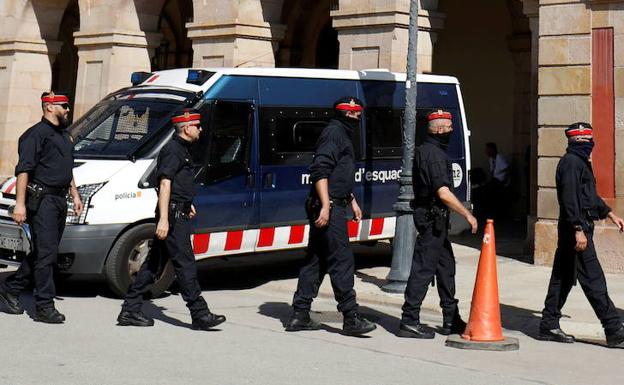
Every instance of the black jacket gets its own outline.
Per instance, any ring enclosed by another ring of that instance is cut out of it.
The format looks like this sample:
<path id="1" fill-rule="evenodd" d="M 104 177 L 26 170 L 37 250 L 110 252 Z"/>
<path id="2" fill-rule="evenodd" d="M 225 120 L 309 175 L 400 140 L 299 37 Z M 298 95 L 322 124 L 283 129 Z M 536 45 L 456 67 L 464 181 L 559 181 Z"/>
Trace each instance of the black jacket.
<path id="1" fill-rule="evenodd" d="M 29 175 L 29 180 L 49 187 L 60 188 L 66 188 L 70 186 L 73 176 L 73 144 L 64 126 L 56 126 L 43 117 L 40 122 L 31 127 L 20 136 L 18 144 L 19 161 L 15 168 L 15 176 L 26 171 Z"/>
<path id="2" fill-rule="evenodd" d="M 330 197 L 337 198 L 345 198 L 349 197 L 353 190 L 355 174 L 354 155 L 354 148 L 352 143 L 351 136 L 353 131 L 349 124 L 339 119 L 332 119 L 327 126 L 322 132 L 317 142 L 317 146 L 313 162 L 309 168 L 311 175 L 311 180 L 313 184 L 322 179 L 328 179 Z"/>
<path id="3" fill-rule="evenodd" d="M 446 147 L 433 137 L 427 135 L 422 144 L 415 148 L 413 171 L 413 186 L 415 199 L 414 204 L 417 207 L 429 207 L 435 204 L 442 208 L 446 207 L 439 199 L 436 192 L 442 187 L 447 186 L 451 191 L 453 190 L 452 175 L 452 166 L 447 154 Z"/>
<path id="4" fill-rule="evenodd" d="M 590 231 L 593 226 L 593 220 L 606 218 L 611 209 L 605 203 L 597 194 L 596 189 L 596 182 L 590 162 L 582 157 L 572 152 L 568 151 L 559 162 L 556 173 L 556 179 L 557 195 L 560 208 L 559 220 L 560 224 L 572 226 L 582 226 L 585 231 Z"/>
<path id="5" fill-rule="evenodd" d="M 195 166 L 193 163 L 190 153 L 191 142 L 186 141 L 177 134 L 174 134 L 172 138 L 162 149 L 159 154 L 157 161 L 157 169 L 156 173 L 158 180 L 165 178 L 171 180 L 171 193 L 170 200 L 176 202 L 192 202 L 195 194 L 194 185 Z"/>

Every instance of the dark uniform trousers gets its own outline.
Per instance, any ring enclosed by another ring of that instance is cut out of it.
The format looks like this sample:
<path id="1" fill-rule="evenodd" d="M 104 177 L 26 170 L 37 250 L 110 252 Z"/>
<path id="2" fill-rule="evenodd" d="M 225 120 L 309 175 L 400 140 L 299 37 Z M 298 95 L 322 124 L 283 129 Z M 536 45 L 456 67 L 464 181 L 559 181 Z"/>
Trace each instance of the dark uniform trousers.
<path id="1" fill-rule="evenodd" d="M 418 234 L 414 251 L 410 275 L 408 279 L 405 295 L 405 302 L 403 306 L 402 322 L 406 324 L 414 324 L 419 323 L 419 315 L 422 302 L 426 295 L 429 286 L 435 277 L 440 300 L 440 305 L 443 311 L 443 322 L 450 323 L 458 314 L 457 299 L 455 299 L 455 260 L 448 236 L 448 226 L 444 226 L 439 232 L 434 230 L 433 220 L 428 213 L 429 208 L 417 207 L 414 211 L 414 220 Z"/>
<path id="2" fill-rule="evenodd" d="M 346 207 L 333 206 L 330 211 L 330 217 L 328 226 L 319 229 L 310 221 L 309 243 L 304 266 L 300 270 L 297 289 L 293 299 L 293 308 L 297 311 L 310 311 L 312 301 L 318 294 L 319 288 L 326 273 L 329 273 L 335 298 L 338 303 L 337 310 L 344 314 L 348 314 L 357 311 L 356 293 L 354 289 L 354 260 L 348 237 L 346 221 Z"/>
<path id="3" fill-rule="evenodd" d="M 42 309 L 54 306 L 54 298 L 56 294 L 53 273 L 54 266 L 57 262 L 58 248 L 65 226 L 67 211 L 67 201 L 65 196 L 60 195 L 46 194 L 42 198 L 37 211 L 27 210 L 27 221 L 30 227 L 32 239 L 31 251 L 22 262 L 16 273 L 7 278 L 4 284 L 9 293 L 17 295 L 30 286 L 33 279 L 35 288 L 34 295 L 37 308 Z"/>
<path id="4" fill-rule="evenodd" d="M 201 289 L 197 277 L 197 269 L 190 239 L 191 233 L 191 224 L 187 215 L 176 218 L 170 216 L 169 221 L 170 225 L 167 237 L 163 241 L 154 236 L 151 249 L 147 259 L 143 264 L 127 293 L 121 309 L 133 312 L 140 311 L 145 295 L 170 258 L 172 262 L 180 289 L 182 297 L 190 310 L 192 318 L 196 319 L 208 314 L 208 306 L 201 294 Z"/>
<path id="5" fill-rule="evenodd" d="M 593 226 L 590 232 L 586 232 L 588 243 L 585 251 L 578 253 L 574 250 L 576 242 L 574 232 L 569 226 L 560 224 L 558 230 L 559 239 L 544 308 L 542 315 L 541 328 L 548 330 L 560 327 L 561 310 L 572 287 L 578 280 L 595 313 L 600 320 L 604 329 L 608 333 L 613 333 L 621 328 L 621 320 L 613 303 L 608 295 L 606 281 L 602 268 L 597 257 L 593 241 Z"/>

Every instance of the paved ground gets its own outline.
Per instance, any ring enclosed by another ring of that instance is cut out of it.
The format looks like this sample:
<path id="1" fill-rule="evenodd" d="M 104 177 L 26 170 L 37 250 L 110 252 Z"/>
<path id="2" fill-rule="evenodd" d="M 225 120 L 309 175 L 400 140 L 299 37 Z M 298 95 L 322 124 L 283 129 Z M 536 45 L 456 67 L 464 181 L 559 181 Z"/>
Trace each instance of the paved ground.
<path id="1" fill-rule="evenodd" d="M 204 263 L 200 268 L 204 293 L 213 311 L 227 315 L 228 320 L 219 331 L 197 332 L 188 328 L 190 318 L 179 295 L 173 294 L 155 300 L 144 310 L 157 319 L 156 327 L 141 329 L 114 326 L 121 300 L 110 298 L 99 285 L 63 284 L 57 305 L 69 318 L 64 326 L 33 323 L 28 315 L 16 316 L 0 313 L 0 363 L 0 384 L 196 384 L 413 384 L 621 384 L 624 350 L 611 350 L 600 346 L 601 330 L 579 288 L 575 288 L 565 309 L 564 327 L 582 337 L 584 342 L 568 345 L 535 341 L 534 336 L 550 270 L 505 258 L 498 258 L 502 316 L 506 334 L 520 339 L 520 350 L 515 352 L 464 351 L 445 347 L 443 335 L 427 341 L 399 339 L 393 335 L 399 323 L 401 296 L 384 294 L 379 290 L 390 264 L 390 246 L 381 244 L 374 248 L 357 247 L 357 289 L 364 314 L 378 323 L 380 327 L 367 338 L 352 338 L 340 334 L 341 318 L 336 311 L 327 279 L 315 304 L 313 317 L 325 324 L 325 331 L 285 333 L 282 326 L 290 311 L 289 305 L 295 285 L 300 253 L 293 252 L 262 256 L 275 262 L 259 266 L 250 262 L 259 256 Z M 468 316 L 478 250 L 456 244 L 458 284 L 461 314 Z M 431 290 L 424 304 L 422 320 L 435 328 L 442 318 L 437 310 L 437 294 Z M 621 276 L 611 275 L 607 277 L 615 304 L 624 304 L 624 281 Z M 22 296 L 28 311 L 32 313 L 32 297 Z M 0 279 L 7 275 L 7 270 L 0 270 Z"/>

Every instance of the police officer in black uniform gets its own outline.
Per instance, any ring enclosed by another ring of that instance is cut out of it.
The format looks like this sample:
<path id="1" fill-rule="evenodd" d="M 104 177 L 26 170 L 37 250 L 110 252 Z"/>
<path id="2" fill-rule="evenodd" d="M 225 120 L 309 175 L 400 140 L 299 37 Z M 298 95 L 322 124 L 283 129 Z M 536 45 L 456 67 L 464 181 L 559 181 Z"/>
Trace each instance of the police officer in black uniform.
<path id="1" fill-rule="evenodd" d="M 449 209 L 456 211 L 470 223 L 473 233 L 477 232 L 477 222 L 473 215 L 465 208 L 452 192 L 453 184 L 451 164 L 446 153 L 452 131 L 452 116 L 449 112 L 438 110 L 428 115 L 428 132 L 422 144 L 416 147 L 413 166 L 414 206 L 414 221 L 418 233 L 412 262 L 411 271 L 407 284 L 401 322 L 397 335 L 401 337 L 423 338 L 427 339 L 434 338 L 434 333 L 420 325 L 419 314 L 421 305 L 429 286 L 435 278 L 443 312 L 443 326 L 440 330 L 441 334 L 462 333 L 466 325 L 460 317 L 455 296 L 455 261 L 451 245 L 448 239 Z"/>
<path id="2" fill-rule="evenodd" d="M 47 323 L 63 323 L 66 317 L 54 307 L 55 287 L 53 277 L 53 269 L 57 259 L 58 247 L 64 230 L 67 212 L 67 193 L 71 192 L 75 214 L 79 216 L 82 210 L 82 202 L 73 178 L 73 144 L 66 129 L 68 121 L 69 99 L 66 95 L 44 92 L 41 97 L 43 116 L 42 120 L 22 134 L 18 144 L 19 160 L 15 170 L 16 180 L 16 204 L 13 210 L 12 217 L 17 224 L 22 225 L 26 223 L 30 226 L 32 236 L 31 251 L 22 262 L 18 270 L 0 285 L 0 301 L 4 304 L 5 312 L 12 314 L 22 314 L 24 310 L 19 302 L 19 294 L 34 282 L 34 293 L 36 308 L 34 320 Z"/>
<path id="3" fill-rule="evenodd" d="M 542 340 L 570 343 L 575 341 L 574 337 L 562 331 L 560 327 L 561 310 L 571 289 L 576 283 L 577 279 L 604 329 L 608 347 L 624 348 L 624 327 L 616 309 L 608 294 L 605 277 L 598 259 L 593 241 L 594 220 L 609 218 L 620 230 L 624 232 L 624 221 L 614 213 L 597 194 L 595 179 L 589 158 L 594 146 L 592 126 L 587 123 L 578 122 L 571 125 L 565 130 L 568 141 L 568 147 L 566 153 L 559 162 L 556 173 L 557 194 L 560 210 L 558 225 L 558 243 L 538 336 Z"/>
<path id="4" fill-rule="evenodd" d="M 347 206 L 351 206 L 355 221 L 360 222 L 362 213 L 352 192 L 355 178 L 354 151 L 352 140 L 354 132 L 358 125 L 363 110 L 362 103 L 356 98 L 349 97 L 338 100 L 334 106 L 337 116 L 331 120 L 318 139 L 316 152 L 310 169 L 313 186 L 306 202 L 306 208 L 310 222 L 310 233 L 305 265 L 300 270 L 298 284 L 293 300 L 293 313 L 286 326 L 286 331 L 317 330 L 321 326 L 310 318 L 309 313 L 313 299 L 317 296 L 319 288 L 325 273 L 329 273 L 338 309 L 343 315 L 343 329 L 346 334 L 359 335 L 373 331 L 377 326 L 359 315 L 354 288 L 354 259 L 349 243 L 346 221 Z"/>
<path id="5" fill-rule="evenodd" d="M 199 112 L 186 108 L 173 116 L 172 121 L 176 131 L 172 138 L 161 150 L 157 159 L 156 176 L 159 182 L 158 203 L 156 211 L 157 227 L 150 252 L 127 293 L 117 320 L 119 326 L 153 326 L 154 321 L 141 312 L 144 297 L 150 286 L 161 272 L 169 258 L 171 259 L 182 295 L 191 313 L 193 330 L 209 330 L 225 321 L 225 316 L 210 313 L 206 302 L 201 295 L 201 289 L 197 277 L 197 269 L 190 238 L 192 233 L 190 220 L 197 214 L 192 203 L 194 196 L 194 180 L 195 170 L 190 153 L 191 144 L 198 139 L 201 132 Z"/>

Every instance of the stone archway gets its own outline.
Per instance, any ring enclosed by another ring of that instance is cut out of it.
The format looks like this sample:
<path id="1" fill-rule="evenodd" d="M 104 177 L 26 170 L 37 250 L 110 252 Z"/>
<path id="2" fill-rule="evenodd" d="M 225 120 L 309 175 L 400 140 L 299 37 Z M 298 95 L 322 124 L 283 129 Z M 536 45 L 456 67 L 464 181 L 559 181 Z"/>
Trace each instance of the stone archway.
<path id="1" fill-rule="evenodd" d="M 499 150 L 511 163 L 512 186 L 510 203 L 513 207 L 508 215 L 515 219 L 524 220 L 529 212 L 530 191 L 531 131 L 531 37 L 528 18 L 523 14 L 521 1 L 515 0 L 496 2 L 485 0 L 474 0 L 469 8 L 457 1 L 441 0 L 437 10 L 445 15 L 445 27 L 438 32 L 433 52 L 433 73 L 457 76 L 461 84 L 471 136 L 472 169 L 480 168 L 489 174 L 489 166 L 484 151 L 486 142 L 495 142 Z"/>
<path id="2" fill-rule="evenodd" d="M 157 30 L 160 37 L 160 43 L 155 49 L 151 62 L 153 71 L 175 68 L 186 67 L 191 67 L 193 62 L 193 55 L 192 42 L 188 37 L 188 31 L 185 24 L 193 19 L 193 4 L 192 0 L 167 0 L 164 4 L 160 13 Z"/>
<path id="3" fill-rule="evenodd" d="M 282 23 L 286 25 L 286 33 L 284 38 L 280 43 L 277 55 L 277 67 L 338 68 L 338 38 L 337 31 L 333 28 L 330 13 L 336 2 L 332 0 L 320 0 L 315 2 L 291 0 L 284 1 L 282 12 Z"/>
<path id="4" fill-rule="evenodd" d="M 75 99 L 76 84 L 76 80 L 78 69 L 78 52 L 77 48 L 74 44 L 74 32 L 78 31 L 80 26 L 80 14 L 78 0 L 71 0 L 66 7 L 61 21 L 57 39 L 61 44 L 61 48 L 52 65 L 52 80 L 51 89 L 67 93 L 70 98 L 72 106 L 70 120 L 73 115 L 73 103 Z"/>

